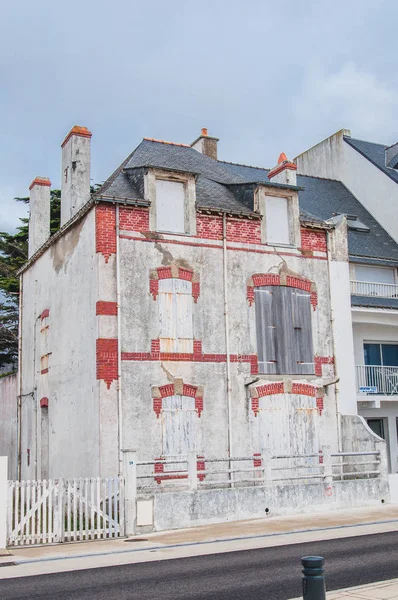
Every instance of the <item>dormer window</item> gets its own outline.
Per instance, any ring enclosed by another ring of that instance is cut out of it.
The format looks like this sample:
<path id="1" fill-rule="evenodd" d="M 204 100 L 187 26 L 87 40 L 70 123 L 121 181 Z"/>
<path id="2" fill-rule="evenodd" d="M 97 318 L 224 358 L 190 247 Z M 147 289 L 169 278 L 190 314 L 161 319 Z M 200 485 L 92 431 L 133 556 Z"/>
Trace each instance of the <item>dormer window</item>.
<path id="1" fill-rule="evenodd" d="M 159 169 L 149 169 L 145 176 L 145 196 L 150 202 L 150 230 L 167 234 L 186 235 L 196 235 L 196 183 L 194 173 L 172 172 Z"/>
<path id="2" fill-rule="evenodd" d="M 185 183 L 160 179 L 156 179 L 156 230 L 160 231 L 178 233 L 185 233 Z"/>

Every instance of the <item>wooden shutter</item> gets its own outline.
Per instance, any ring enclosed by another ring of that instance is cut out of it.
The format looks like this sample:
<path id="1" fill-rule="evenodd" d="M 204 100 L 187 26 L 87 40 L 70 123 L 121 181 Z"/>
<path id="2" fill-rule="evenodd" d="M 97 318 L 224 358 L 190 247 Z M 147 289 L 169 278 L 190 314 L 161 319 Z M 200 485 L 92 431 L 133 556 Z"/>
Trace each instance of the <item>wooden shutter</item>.
<path id="1" fill-rule="evenodd" d="M 163 427 L 162 436 L 162 452 L 164 457 L 175 457 L 187 455 L 188 451 L 196 449 L 196 436 L 197 414 L 195 407 L 195 399 L 190 397 L 175 395 L 163 399 L 162 404 L 162 423 Z"/>
<path id="2" fill-rule="evenodd" d="M 277 333 L 274 321 L 273 305 L 274 301 L 274 292 L 280 288 L 271 286 L 259 287 L 255 289 L 256 330 L 257 340 L 257 345 L 259 364 L 259 373 L 278 373 L 276 346 Z"/>
<path id="3" fill-rule="evenodd" d="M 287 198 L 281 197 L 267 197 L 266 200 L 265 214 L 266 222 L 266 239 L 267 243 L 271 243 L 287 245 L 290 243 L 289 221 L 288 206 L 288 202 Z"/>
<path id="4" fill-rule="evenodd" d="M 314 373 L 314 360 L 313 351 L 312 328 L 312 315 L 310 297 L 310 293 L 297 289 L 291 289 L 292 299 L 292 328 L 294 341 L 293 354 L 295 366 L 296 370 L 292 373 L 303 374 L 310 374 Z"/>
<path id="5" fill-rule="evenodd" d="M 159 306 L 159 322 L 160 328 L 159 332 L 160 344 L 160 348 L 162 352 L 168 352 L 193 353 L 193 314 L 192 291 L 192 283 L 184 280 L 176 279 L 166 279 L 159 282 L 159 294 L 158 298 Z"/>
<path id="6" fill-rule="evenodd" d="M 160 349 L 163 352 L 176 352 L 176 324 L 174 300 L 175 293 L 174 284 L 174 279 L 166 279 L 159 282 L 158 308 L 159 312 L 159 327 Z"/>

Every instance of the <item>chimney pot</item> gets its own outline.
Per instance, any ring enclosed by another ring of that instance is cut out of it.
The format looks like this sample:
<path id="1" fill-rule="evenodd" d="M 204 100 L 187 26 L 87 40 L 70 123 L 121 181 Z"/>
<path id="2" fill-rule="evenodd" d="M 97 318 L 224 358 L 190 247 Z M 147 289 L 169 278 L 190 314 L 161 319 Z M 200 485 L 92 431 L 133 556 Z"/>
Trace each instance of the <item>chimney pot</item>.
<path id="1" fill-rule="evenodd" d="M 213 137 L 208 135 L 208 128 L 201 128 L 201 134 L 191 145 L 192 148 L 205 155 L 217 161 L 217 148 L 218 138 Z"/>
<path id="2" fill-rule="evenodd" d="M 208 136 L 208 129 L 206 128 L 202 128 L 201 131 L 201 135 L 204 136 Z"/>
<path id="3" fill-rule="evenodd" d="M 274 182 L 284 184 L 296 186 L 297 184 L 297 177 L 296 175 L 297 165 L 293 162 L 289 160 L 283 151 L 278 158 L 278 164 L 273 168 L 272 168 L 268 174 L 268 178 Z"/>

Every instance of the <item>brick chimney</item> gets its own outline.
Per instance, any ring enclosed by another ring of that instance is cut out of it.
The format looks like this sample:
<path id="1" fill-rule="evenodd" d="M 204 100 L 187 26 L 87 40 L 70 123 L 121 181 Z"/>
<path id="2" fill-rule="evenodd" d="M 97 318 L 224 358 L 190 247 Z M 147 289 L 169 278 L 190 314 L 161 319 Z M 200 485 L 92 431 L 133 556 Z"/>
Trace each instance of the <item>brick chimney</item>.
<path id="1" fill-rule="evenodd" d="M 201 128 L 201 134 L 191 145 L 192 148 L 205 155 L 217 161 L 217 144 L 219 139 L 215 137 L 209 136 L 207 128 Z"/>
<path id="2" fill-rule="evenodd" d="M 286 154 L 282 152 L 279 157 L 278 163 L 275 167 L 271 169 L 268 175 L 269 180 L 275 183 L 286 184 L 296 186 L 297 184 L 297 178 L 296 173 L 297 169 L 297 165 L 291 161 L 287 159 Z"/>
<path id="3" fill-rule="evenodd" d="M 385 153 L 385 162 L 386 166 L 390 168 L 397 169 L 398 167 L 398 142 L 386 148 Z"/>
<path id="4" fill-rule="evenodd" d="M 28 257 L 30 258 L 46 241 L 50 235 L 50 189 L 51 183 L 49 179 L 44 177 L 36 177 L 29 186 L 30 194 L 30 199 L 29 203 L 30 207 L 29 224 L 28 249 Z"/>
<path id="5" fill-rule="evenodd" d="M 65 138 L 62 144 L 61 202 L 61 226 L 71 219 L 90 198 L 90 180 L 91 140 L 92 134 L 87 128 L 75 125 Z"/>

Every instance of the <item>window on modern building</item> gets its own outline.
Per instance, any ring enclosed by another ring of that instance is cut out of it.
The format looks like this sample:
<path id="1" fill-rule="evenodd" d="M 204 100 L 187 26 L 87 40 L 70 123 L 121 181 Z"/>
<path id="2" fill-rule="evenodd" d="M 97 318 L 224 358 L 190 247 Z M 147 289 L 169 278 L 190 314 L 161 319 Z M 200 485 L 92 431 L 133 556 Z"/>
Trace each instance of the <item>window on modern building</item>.
<path id="1" fill-rule="evenodd" d="M 161 352 L 193 353 L 193 308 L 192 283 L 188 281 L 173 278 L 159 281 L 159 299 L 160 347 Z"/>
<path id="2" fill-rule="evenodd" d="M 197 449 L 197 423 L 198 419 L 197 412 L 195 408 L 195 398 L 179 395 L 175 395 L 169 397 L 163 398 L 162 405 L 162 456 L 170 458 L 178 457 L 182 455 L 186 456 L 189 452 Z"/>
<path id="3" fill-rule="evenodd" d="M 314 368 L 310 294 L 300 289 L 281 286 L 264 286 L 255 289 L 256 324 L 259 367 L 260 373 L 279 374 L 314 374 Z"/>
<path id="4" fill-rule="evenodd" d="M 184 183 L 160 179 L 156 179 L 156 229 L 160 231 L 180 233 L 185 233 L 185 188 Z"/>
<path id="5" fill-rule="evenodd" d="M 389 284 L 395 284 L 395 270 L 392 268 L 386 268 L 367 265 L 355 265 L 355 272 L 356 280 L 362 282 L 367 282 Z"/>
<path id="6" fill-rule="evenodd" d="M 266 242 L 270 244 L 276 244 L 289 245 L 291 241 L 289 222 L 289 210 L 288 199 L 283 197 L 275 197 L 267 196 L 266 199 L 265 213 L 266 227 Z"/>

